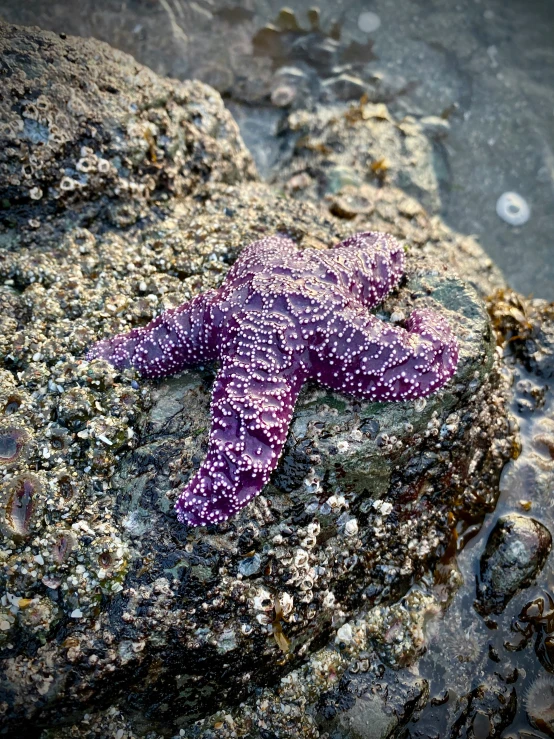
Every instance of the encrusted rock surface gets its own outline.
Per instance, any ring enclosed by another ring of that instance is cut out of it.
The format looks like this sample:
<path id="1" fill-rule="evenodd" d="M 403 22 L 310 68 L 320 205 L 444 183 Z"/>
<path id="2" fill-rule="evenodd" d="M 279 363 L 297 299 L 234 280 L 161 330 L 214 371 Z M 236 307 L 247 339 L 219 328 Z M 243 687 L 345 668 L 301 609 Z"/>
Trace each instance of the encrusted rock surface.
<path id="1" fill-rule="evenodd" d="M 400 121 L 395 121 L 383 103 L 373 104 L 366 99 L 347 108 L 336 106 L 321 108 L 315 113 L 304 110 L 293 113 L 286 120 L 286 128 L 296 134 L 295 155 L 290 167 L 279 171 L 278 179 L 285 182 L 286 189 L 293 194 L 301 194 L 310 198 L 326 196 L 331 200 L 346 184 L 358 188 L 363 184 L 377 184 L 384 181 L 403 189 L 410 195 L 418 198 L 430 212 L 438 212 L 440 205 L 439 183 L 433 162 L 433 141 L 426 135 L 422 126 L 415 118 L 407 117 Z M 346 136 L 349 140 L 348 148 L 344 149 L 343 142 Z M 334 206 L 340 215 L 339 205 Z"/>
<path id="2" fill-rule="evenodd" d="M 425 615 L 439 611 L 442 602 L 414 585 L 446 551 L 459 515 L 481 516 L 495 504 L 499 471 L 513 449 L 505 411 L 508 380 L 502 373 L 486 311 L 478 295 L 502 286 L 500 275 L 473 240 L 455 235 L 399 189 L 369 186 L 374 207 L 347 220 L 254 182 L 250 159 L 216 93 L 201 84 L 165 82 L 107 46 L 0 25 L 3 59 L 22 59 L 12 70 L 13 85 L 1 91 L 10 142 L 0 164 L 9 182 L 0 230 L 0 361 L 0 468 L 2 472 L 0 644 L 0 735 L 9 736 L 74 722 L 120 699 L 138 734 L 156 730 L 208 737 L 239 720 L 227 713 L 240 699 L 250 701 L 239 710 L 242 726 L 306 737 L 319 736 L 310 706 L 362 651 L 372 650 L 395 667 L 420 653 Z M 162 384 L 140 382 L 132 372 L 118 373 L 105 362 L 85 363 L 84 351 L 96 338 L 124 331 L 220 282 L 242 246 L 268 233 L 286 232 L 302 246 L 324 248 L 363 226 L 391 232 L 408 243 L 408 280 L 378 311 L 385 320 L 400 321 L 416 305 L 440 305 L 453 319 L 463 350 L 456 380 L 426 402 L 369 405 L 310 386 L 302 393 L 281 465 L 264 494 L 232 520 L 212 529 L 188 530 L 173 517 L 172 502 L 205 453 L 212 368 L 192 370 Z M 23 117 L 25 94 L 36 109 L 38 90 L 68 117 L 65 142 L 45 142 L 50 121 Z M 83 155 L 110 163 L 109 179 L 91 177 L 76 167 Z M 82 182 L 66 195 L 59 190 L 63 176 Z M 192 728 L 191 723 L 220 709 L 224 713 Z M 269 714 L 267 729 L 260 725 L 258 710 Z M 116 714 L 98 714 L 99 727 Z M 28 191 L 36 186 L 43 194 L 35 200 Z M 30 160 L 29 180 L 19 169 Z M 99 83 L 108 77 L 117 94 Z M 83 105 L 72 111 L 73 92 Z"/>
<path id="3" fill-rule="evenodd" d="M 219 95 L 206 85 L 195 81 L 178 82 L 161 78 L 125 54 L 97 41 L 70 37 L 3 24 L 0 28 L 0 53 L 3 87 L 0 97 L 0 196 L 7 222 L 38 229 L 47 216 L 69 208 L 75 221 L 87 222 L 99 216 L 116 225 L 126 226 L 147 213 L 147 206 L 170 196 L 189 195 L 208 181 L 229 183 L 255 177 L 252 161 L 239 136 L 237 126 L 225 110 Z"/>
<path id="4" fill-rule="evenodd" d="M 140 666 L 155 644 L 166 667 L 159 695 L 149 687 L 139 700 L 146 706 L 156 694 L 156 707 L 163 701 L 176 716 L 203 710 L 215 685 L 220 703 L 245 694 L 245 679 L 256 685 L 271 681 L 328 638 L 331 629 L 362 605 L 367 607 L 399 598 L 421 574 L 450 537 L 449 514 L 459 506 L 472 508 L 478 496 L 488 497 L 506 449 L 501 438 L 506 429 L 502 422 L 493 433 L 499 436 L 490 447 L 489 425 L 494 428 L 501 411 L 502 397 L 491 395 L 492 345 L 487 315 L 474 292 L 458 279 L 425 274 L 411 278 L 398 298 L 388 301 L 383 308 L 389 315 L 405 311 L 407 305 L 437 305 L 452 309 L 461 345 L 461 359 L 455 383 L 425 401 L 397 404 L 364 403 L 314 386 L 306 388 L 299 398 L 284 458 L 265 493 L 235 517 L 212 532 L 186 531 L 172 518 L 171 508 L 179 489 L 202 459 L 209 420 L 209 389 L 212 376 L 191 372 L 162 384 L 152 395 L 153 407 L 138 431 L 142 443 L 123 461 L 113 487 L 118 491 L 118 510 L 113 516 L 136 542 L 137 552 L 149 552 L 152 559 L 146 586 L 142 563 L 131 569 L 117 607 L 128 616 L 128 636 L 146 645 L 134 661 Z M 172 657 L 178 670 L 181 696 L 167 683 Z M 388 656 L 393 645 L 384 640 L 379 648 Z M 377 618 L 375 638 L 379 642 L 383 618 Z M 156 588 L 163 590 L 163 605 Z M 154 706 L 149 717 L 156 722 Z"/>
<path id="5" fill-rule="evenodd" d="M 512 346 L 516 356 L 530 372 L 547 381 L 554 377 L 554 304 L 540 299 L 527 299 L 512 290 L 500 290 L 490 297 L 489 308 L 496 328 Z"/>

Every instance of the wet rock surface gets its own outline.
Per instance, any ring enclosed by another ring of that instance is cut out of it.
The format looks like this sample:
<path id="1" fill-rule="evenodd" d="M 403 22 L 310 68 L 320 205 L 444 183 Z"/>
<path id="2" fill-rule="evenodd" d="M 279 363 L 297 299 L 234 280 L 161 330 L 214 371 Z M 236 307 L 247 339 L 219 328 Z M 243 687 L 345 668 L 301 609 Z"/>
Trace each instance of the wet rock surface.
<path id="1" fill-rule="evenodd" d="M 501 612 L 516 592 L 532 583 L 538 573 L 542 568 L 551 549 L 552 539 L 550 532 L 542 523 L 531 518 L 515 514 L 508 514 L 498 520 L 488 539 L 486 548 L 480 563 L 480 578 L 477 588 L 477 610 L 484 615 Z"/>
<path id="2" fill-rule="evenodd" d="M 463 736 L 469 739 L 478 739 L 478 737 L 500 737 L 513 720 L 516 712 L 517 700 L 515 688 L 507 682 L 496 676 L 492 676 L 472 690 L 469 694 L 461 698 L 457 707 L 459 712 L 450 730 L 450 737 Z"/>
<path id="3" fill-rule="evenodd" d="M 542 300 L 527 300 L 513 291 L 499 290 L 491 299 L 491 314 L 497 328 L 506 338 L 510 343 L 517 357 L 529 372 L 545 381 L 551 381 L 554 376 L 554 310 L 552 304 Z"/>
<path id="4" fill-rule="evenodd" d="M 511 629 L 514 633 L 514 637 L 508 646 L 518 649 L 526 647 L 535 635 L 534 645 L 535 653 L 542 667 L 548 672 L 554 673 L 554 601 L 549 592 L 542 591 L 534 598 L 526 603 L 517 617 L 512 623 Z"/>
<path id="5" fill-rule="evenodd" d="M 500 737 L 513 721 L 517 708 L 517 699 L 516 690 L 510 679 L 506 680 L 496 675 L 492 675 L 481 682 L 477 680 L 476 687 L 466 694 L 454 700 L 450 699 L 448 694 L 430 701 L 424 715 L 411 725 L 406 735 L 413 739 L 457 739 L 463 737 L 469 739 Z"/>
<path id="6" fill-rule="evenodd" d="M 366 659 L 361 671 L 346 673 L 336 689 L 322 695 L 318 705 L 317 719 L 319 728 L 332 739 L 367 739 L 394 735 L 429 699 L 429 689 L 427 681 L 405 674 L 399 675 L 382 664 L 374 663 L 368 668 L 367 664 L 370 660 Z"/>
<path id="7" fill-rule="evenodd" d="M 495 335 L 480 297 L 502 286 L 501 276 L 474 240 L 454 234 L 402 191 L 384 181 L 352 191 L 344 181 L 335 194 L 342 205 L 314 206 L 307 195 L 295 199 L 254 181 L 249 158 L 215 92 L 192 84 L 195 111 L 216 110 L 238 159 L 226 159 L 216 148 L 227 145 L 193 115 L 204 142 L 191 154 L 181 140 L 159 154 L 159 182 L 178 160 L 179 200 L 164 188 L 146 193 L 129 221 L 113 221 L 110 208 L 121 196 L 111 188 L 75 195 L 70 208 L 37 202 L 34 213 L 42 228 L 25 222 L 27 204 L 16 198 L 4 212 L 0 266 L 3 331 L 0 342 L 0 466 L 2 470 L 0 645 L 0 704 L 3 736 L 34 735 L 43 728 L 45 737 L 109 736 L 270 737 L 324 737 L 319 720 L 335 721 L 337 732 L 369 723 L 364 708 L 371 691 L 371 715 L 394 717 L 381 729 L 383 738 L 403 724 L 413 737 L 427 710 L 441 710 L 436 675 L 424 675 L 430 621 L 440 618 L 449 602 L 456 614 L 456 594 L 465 576 L 455 557 L 497 502 L 500 470 L 517 449 L 506 408 L 512 374 L 521 371 L 501 360 L 514 344 L 503 327 L 522 318 L 492 302 Z M 302 246 L 325 248 L 349 233 L 369 227 L 390 231 L 408 243 L 406 284 L 377 310 L 382 319 L 400 323 L 415 304 L 439 308 L 452 318 L 463 349 L 456 380 L 426 402 L 370 405 L 308 385 L 301 395 L 281 465 L 263 494 L 231 521 L 214 528 L 187 530 L 174 519 L 172 501 L 204 456 L 213 368 L 205 367 L 159 384 L 142 382 L 131 372 L 118 373 L 104 362 L 85 363 L 83 353 L 94 339 L 128 329 L 220 282 L 242 246 L 266 233 L 287 232 Z M 447 724 L 460 735 L 485 717 L 494 728 L 509 723 L 513 707 L 512 669 L 501 663 L 502 685 L 491 682 L 482 629 L 476 628 L 464 645 L 453 640 L 450 654 L 464 654 L 464 664 L 480 664 L 447 700 Z M 515 399 L 531 420 L 538 413 L 531 452 L 522 454 L 505 478 L 516 485 L 533 456 L 542 461 L 540 491 L 546 501 L 549 476 L 549 392 L 530 376 L 520 376 Z M 541 615 L 526 633 L 504 624 L 490 654 L 507 655 L 503 640 L 534 641 L 542 664 L 550 660 L 550 621 Z M 387 667 L 378 678 L 394 702 L 376 702 L 367 675 L 370 656 Z M 168 97 L 157 114 L 186 118 L 190 98 L 173 103 L 172 82 L 162 82 Z M 547 355 L 548 315 L 535 312 L 535 356 Z M 129 170 L 135 183 L 153 162 L 149 145 Z M 96 92 L 118 122 L 126 119 L 113 92 Z M 325 719 L 318 712 L 334 694 L 345 710 Z M 502 618 L 516 616 L 525 606 L 524 592 L 511 600 Z M 25 31 L 9 28 L 2 42 L 25 43 Z M 79 121 L 97 120 L 99 104 L 95 96 Z M 188 156 L 201 158 L 202 177 L 188 167 Z M 47 35 L 49 59 L 64 55 Z M 84 70 L 66 84 L 82 89 Z M 91 41 L 79 53 L 96 53 Z M 113 53 L 100 44 L 98 57 Z M 420 679 L 407 673 L 416 664 Z M 121 89 L 122 100 L 135 93 Z"/>

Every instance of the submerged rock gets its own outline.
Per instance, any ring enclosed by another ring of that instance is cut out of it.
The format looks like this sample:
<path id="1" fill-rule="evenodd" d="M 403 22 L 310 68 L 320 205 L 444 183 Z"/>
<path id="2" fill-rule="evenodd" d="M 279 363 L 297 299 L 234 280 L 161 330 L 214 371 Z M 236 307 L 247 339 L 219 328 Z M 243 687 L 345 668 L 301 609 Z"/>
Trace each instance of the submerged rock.
<path id="1" fill-rule="evenodd" d="M 354 673 L 348 672 L 335 690 L 322 695 L 318 705 L 317 721 L 319 729 L 334 739 L 385 739 L 396 734 L 427 701 L 429 697 L 429 687 L 426 680 L 405 674 L 400 675 L 382 665 L 372 665 L 371 669 Z"/>
<path id="2" fill-rule="evenodd" d="M 501 613 L 511 598 L 521 589 L 531 584 L 544 565 L 552 544 L 552 535 L 543 524 L 531 518 L 516 514 L 508 514 L 499 519 L 490 535 L 480 563 L 480 577 L 477 588 L 476 608 L 481 614 Z"/>
<path id="3" fill-rule="evenodd" d="M 538 299 L 529 299 L 511 290 L 501 289 L 490 297 L 489 304 L 492 317 L 496 329 L 503 337 L 517 357 L 530 372 L 547 381 L 554 377 L 554 304 Z"/>
<path id="4" fill-rule="evenodd" d="M 449 729 L 449 736 L 455 737 L 462 736 L 473 739 L 501 737 L 504 731 L 513 721 L 517 707 L 517 699 L 515 687 L 495 674 L 487 679 L 458 701 L 456 717 Z"/>
<path id="5" fill-rule="evenodd" d="M 514 635 L 506 645 L 512 650 L 520 650 L 526 647 L 535 634 L 534 650 L 540 664 L 547 672 L 554 673 L 554 601 L 548 591 L 539 592 L 538 596 L 527 602 L 516 619 L 512 620 L 511 629 Z"/>

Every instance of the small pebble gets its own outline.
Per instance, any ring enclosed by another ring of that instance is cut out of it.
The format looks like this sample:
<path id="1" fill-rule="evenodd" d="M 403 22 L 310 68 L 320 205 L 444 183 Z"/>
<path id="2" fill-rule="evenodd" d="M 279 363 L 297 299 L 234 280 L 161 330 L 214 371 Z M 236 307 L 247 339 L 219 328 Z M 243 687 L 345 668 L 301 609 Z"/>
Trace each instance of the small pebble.
<path id="1" fill-rule="evenodd" d="M 261 559 L 260 555 L 256 553 L 252 556 L 240 561 L 238 567 L 238 571 L 245 577 L 251 576 L 259 571 L 261 566 Z"/>

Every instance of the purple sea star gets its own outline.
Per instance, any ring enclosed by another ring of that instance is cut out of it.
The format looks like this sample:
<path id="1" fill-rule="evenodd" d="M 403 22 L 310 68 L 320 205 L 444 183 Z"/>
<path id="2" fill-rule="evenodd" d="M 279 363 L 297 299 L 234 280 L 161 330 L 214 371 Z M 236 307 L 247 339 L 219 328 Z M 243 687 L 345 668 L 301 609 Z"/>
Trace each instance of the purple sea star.
<path id="1" fill-rule="evenodd" d="M 404 272 L 404 251 L 391 235 L 372 232 L 357 234 L 329 250 L 299 250 L 293 241 L 278 234 L 246 246 L 219 290 L 211 290 L 159 316 L 148 325 L 95 344 L 86 359 L 104 358 L 118 368 L 135 367 L 144 377 L 155 378 L 174 374 L 186 367 L 218 359 L 221 365 L 214 386 L 211 406 L 212 420 L 208 451 L 203 464 L 182 492 L 175 506 L 179 520 L 193 526 L 217 523 L 234 515 L 261 491 L 275 468 L 285 442 L 295 403 L 303 383 L 310 378 L 335 390 L 377 401 L 399 401 L 427 396 L 443 385 L 456 371 L 459 347 L 445 318 L 430 310 L 414 310 L 403 328 L 380 320 L 369 311 L 397 286 Z"/>

